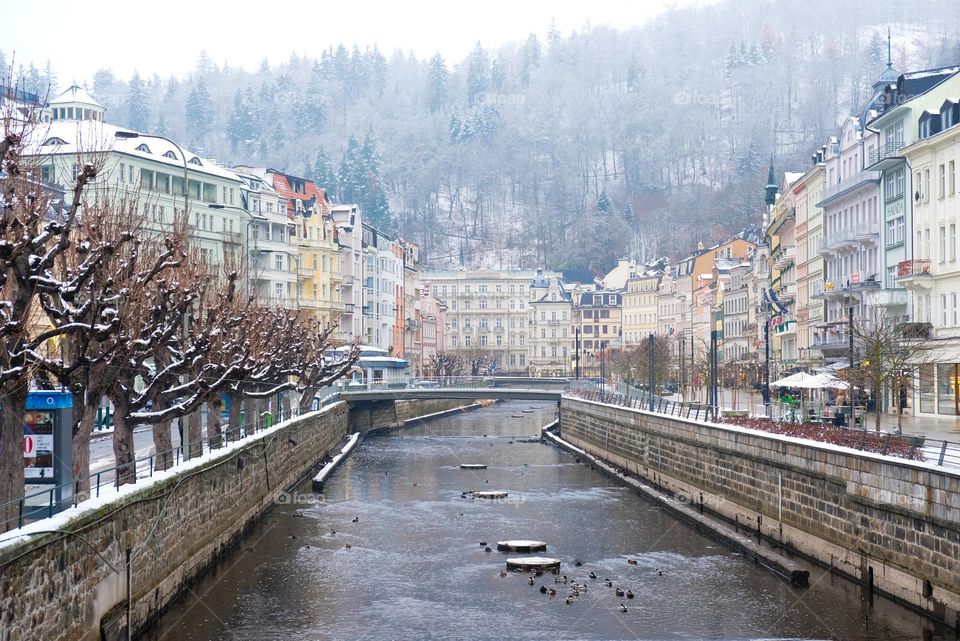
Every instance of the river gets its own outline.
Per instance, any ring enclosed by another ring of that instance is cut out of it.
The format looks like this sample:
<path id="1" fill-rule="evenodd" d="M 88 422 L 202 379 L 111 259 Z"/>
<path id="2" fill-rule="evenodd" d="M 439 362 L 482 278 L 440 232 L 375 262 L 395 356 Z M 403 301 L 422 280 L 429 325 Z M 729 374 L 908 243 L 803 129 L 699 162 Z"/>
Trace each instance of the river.
<path id="1" fill-rule="evenodd" d="M 555 405 L 510 402 L 457 416 L 427 421 L 389 435 L 369 437 L 328 481 L 323 497 L 315 497 L 306 484 L 273 510 L 241 545 L 172 606 L 143 638 L 149 640 L 252 641 L 394 639 L 478 640 L 537 639 L 757 640 L 762 639 L 828 639 L 885 641 L 947 638 L 946 634 L 912 612 L 881 599 L 869 604 L 860 587 L 816 569 L 809 588 L 796 589 L 721 544 L 699 534 L 635 494 L 555 448 L 533 440 L 542 425 L 554 419 Z M 500 574 L 508 554 L 495 551 L 497 540 L 532 539 L 548 542 L 547 554 L 562 559 L 562 574 L 588 584 L 588 590 L 567 604 L 570 587 L 545 574 L 530 587 L 527 573 Z M 462 497 L 466 490 L 505 490 L 509 497 L 493 501 Z M 462 470 L 460 463 L 486 463 L 487 470 Z M 614 595 L 617 586 L 635 593 L 633 600 Z M 556 597 L 540 593 L 540 584 L 557 590 Z"/>

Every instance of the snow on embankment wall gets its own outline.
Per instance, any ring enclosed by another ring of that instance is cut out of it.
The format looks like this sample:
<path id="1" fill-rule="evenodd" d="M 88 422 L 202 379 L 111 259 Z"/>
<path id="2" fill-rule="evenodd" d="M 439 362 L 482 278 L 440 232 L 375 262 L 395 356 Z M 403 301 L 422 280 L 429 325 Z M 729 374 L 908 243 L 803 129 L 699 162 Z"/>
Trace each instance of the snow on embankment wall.
<path id="1" fill-rule="evenodd" d="M 258 517 L 268 510 L 285 490 L 312 469 L 317 461 L 339 446 L 349 427 L 346 403 L 338 403 L 277 425 L 250 438 L 215 451 L 149 479 L 82 504 L 55 517 L 0 536 L 0 625 L 4 638 L 59 640 L 91 640 L 121 638 L 127 615 L 128 549 L 130 553 L 131 627 L 138 631 L 219 557 L 231 549 Z"/>
<path id="2" fill-rule="evenodd" d="M 885 595 L 923 611 L 933 618 L 960 628 L 960 472 L 918 462 L 731 426 L 705 423 L 567 397 L 562 398 L 560 432 L 564 440 L 703 509 L 849 576 Z"/>

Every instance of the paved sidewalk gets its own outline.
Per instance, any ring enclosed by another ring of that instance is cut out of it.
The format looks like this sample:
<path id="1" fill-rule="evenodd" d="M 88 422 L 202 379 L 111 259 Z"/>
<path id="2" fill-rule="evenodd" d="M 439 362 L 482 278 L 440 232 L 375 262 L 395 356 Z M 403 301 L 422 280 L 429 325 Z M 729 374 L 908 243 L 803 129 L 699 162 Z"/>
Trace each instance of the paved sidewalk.
<path id="1" fill-rule="evenodd" d="M 920 417 L 904 414 L 902 421 L 902 430 L 904 434 L 922 434 L 932 439 L 942 439 L 960 443 L 960 417 Z M 735 395 L 732 389 L 722 389 L 721 404 L 724 409 L 732 409 L 749 410 L 752 414 L 760 416 L 764 415 L 764 408 L 761 394 L 752 390 L 738 390 Z M 897 415 L 885 413 L 881 415 L 881 431 L 894 431 L 897 427 Z M 874 429 L 875 414 L 871 412 L 865 418 L 865 424 L 868 429 Z M 706 399 L 706 393 L 701 389 L 699 399 Z"/>

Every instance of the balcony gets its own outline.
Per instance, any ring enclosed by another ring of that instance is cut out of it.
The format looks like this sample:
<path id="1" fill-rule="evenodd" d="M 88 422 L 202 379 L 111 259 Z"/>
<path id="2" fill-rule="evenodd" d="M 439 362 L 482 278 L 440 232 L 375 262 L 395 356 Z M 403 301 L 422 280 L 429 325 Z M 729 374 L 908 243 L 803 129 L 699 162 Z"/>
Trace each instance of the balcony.
<path id="1" fill-rule="evenodd" d="M 773 264 L 776 269 L 782 270 L 794 263 L 796 256 L 796 246 L 785 246 L 781 245 L 773 252 L 772 256 Z"/>
<path id="2" fill-rule="evenodd" d="M 876 171 L 882 171 L 891 168 L 903 161 L 900 151 L 904 146 L 903 142 L 898 140 L 886 143 L 871 153 L 870 160 L 869 170 Z"/>
<path id="3" fill-rule="evenodd" d="M 930 259 L 912 259 L 899 262 L 897 266 L 897 282 L 902 286 L 910 289 L 929 290 L 932 286 L 933 276 L 931 272 L 931 263 Z"/>
<path id="4" fill-rule="evenodd" d="M 908 302 L 907 290 L 901 287 L 890 289 L 882 289 L 869 293 L 867 297 L 869 304 L 874 307 L 894 308 L 899 307 L 905 307 Z"/>
<path id="5" fill-rule="evenodd" d="M 813 344 L 811 348 L 822 352 L 826 356 L 835 356 L 849 352 L 849 335 L 845 332 L 831 332 L 824 335 L 815 335 Z"/>
<path id="6" fill-rule="evenodd" d="M 877 274 L 871 274 L 861 271 L 856 271 L 850 273 L 847 281 L 843 289 L 849 292 L 858 292 L 879 289 L 881 284 L 877 278 Z"/>
<path id="7" fill-rule="evenodd" d="M 778 291 L 776 293 L 779 300 L 784 303 L 790 304 L 796 299 L 797 291 L 797 286 L 795 283 L 784 286 Z"/>
<path id="8" fill-rule="evenodd" d="M 862 170 L 857 173 L 848 177 L 842 181 L 825 187 L 822 196 L 822 200 L 815 205 L 818 207 L 823 207 L 840 198 L 866 185 L 874 184 L 879 186 L 880 178 L 880 172 L 872 170 Z"/>

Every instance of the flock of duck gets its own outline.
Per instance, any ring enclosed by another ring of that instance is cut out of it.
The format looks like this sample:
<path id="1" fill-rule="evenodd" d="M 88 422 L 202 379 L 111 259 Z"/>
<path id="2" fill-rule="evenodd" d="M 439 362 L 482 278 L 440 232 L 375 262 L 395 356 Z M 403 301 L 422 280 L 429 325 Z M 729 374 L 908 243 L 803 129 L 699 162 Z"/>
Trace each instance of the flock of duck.
<path id="1" fill-rule="evenodd" d="M 567 605 L 572 605 L 577 598 L 588 591 L 590 584 L 586 581 L 580 582 L 565 575 L 559 575 L 559 570 L 551 570 L 555 575 L 554 584 L 569 585 L 570 591 L 564 600 Z M 635 595 L 631 589 L 625 590 L 619 586 L 615 586 L 611 579 L 607 578 L 602 583 L 607 588 L 612 588 L 615 596 L 619 598 L 634 599 Z M 558 589 L 541 584 L 539 589 L 539 593 L 554 597 L 558 595 Z M 527 584 L 534 587 L 538 582 L 534 578 L 543 576 L 543 570 L 534 570 L 533 576 L 528 577 Z M 622 600 L 619 604 L 619 610 L 622 614 L 629 611 Z M 590 581 L 595 581 L 599 577 L 591 570 L 588 575 Z M 505 570 L 501 569 L 498 575 L 503 579 L 510 574 Z M 654 571 L 657 576 L 663 576 L 663 572 L 659 568 Z M 628 564 L 637 565 L 637 561 L 633 559 L 628 559 Z M 580 566 L 581 562 L 577 561 L 575 565 Z"/>

